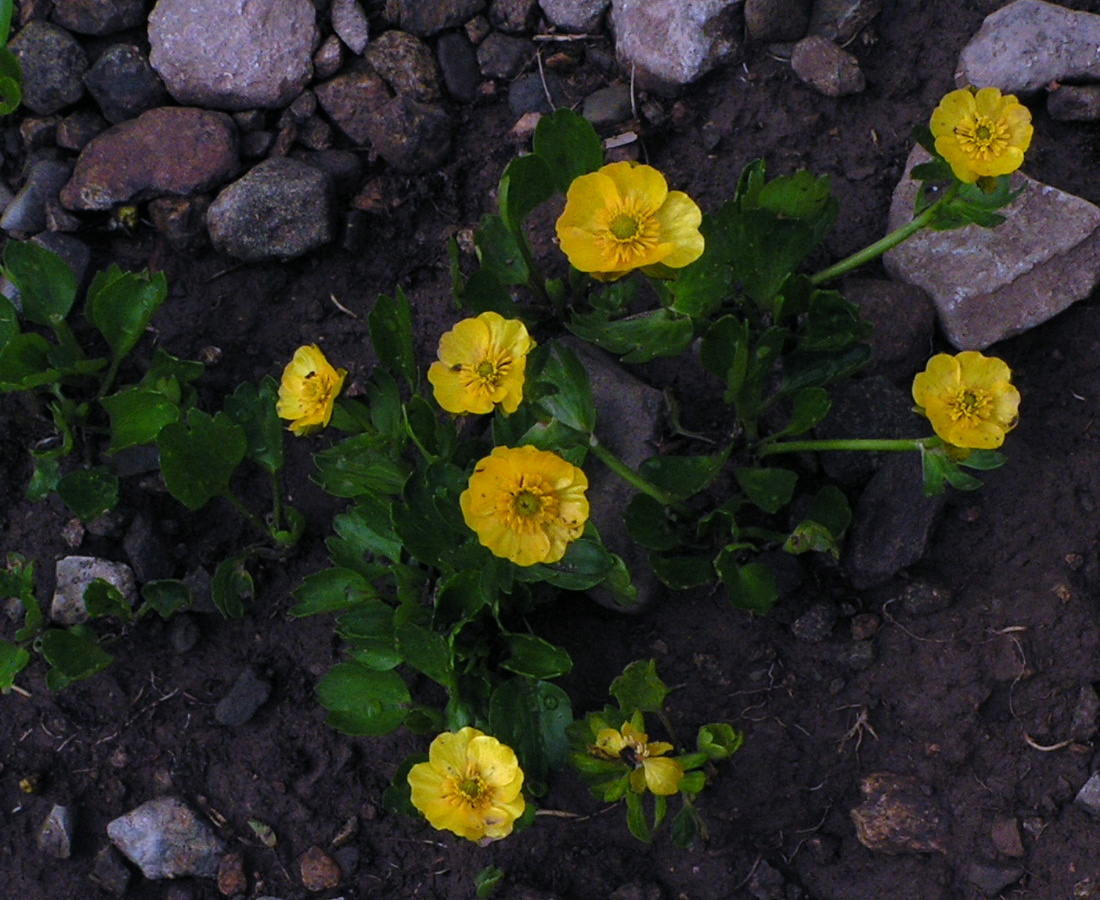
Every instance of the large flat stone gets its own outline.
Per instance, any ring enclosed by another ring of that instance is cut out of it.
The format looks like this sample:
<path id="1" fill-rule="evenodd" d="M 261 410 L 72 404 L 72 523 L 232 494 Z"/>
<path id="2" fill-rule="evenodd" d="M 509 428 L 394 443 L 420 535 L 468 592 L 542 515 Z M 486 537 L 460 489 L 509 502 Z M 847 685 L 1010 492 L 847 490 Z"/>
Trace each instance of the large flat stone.
<path id="1" fill-rule="evenodd" d="M 1041 324 L 1090 294 L 1100 280 L 1100 208 L 1082 199 L 1018 173 L 1013 176 L 1013 186 L 1024 190 L 1014 203 L 1001 211 L 1006 220 L 993 230 L 976 226 L 941 232 L 923 230 L 884 255 L 885 267 L 895 279 L 922 287 L 932 299 L 944 334 L 959 349 L 980 349 Z M 911 153 L 905 173 L 893 196 L 888 227 L 895 230 L 911 219 L 918 184 L 909 178 L 911 167 L 930 158 L 919 146 Z"/>

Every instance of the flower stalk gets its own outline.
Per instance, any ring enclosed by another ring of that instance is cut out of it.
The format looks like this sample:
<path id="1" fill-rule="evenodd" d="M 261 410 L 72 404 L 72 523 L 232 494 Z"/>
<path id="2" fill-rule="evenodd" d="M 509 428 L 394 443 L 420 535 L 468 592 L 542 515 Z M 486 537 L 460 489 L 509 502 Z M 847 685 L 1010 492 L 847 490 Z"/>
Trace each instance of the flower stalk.
<path id="1" fill-rule="evenodd" d="M 796 441 L 779 441 L 765 445 L 757 450 L 757 456 L 762 458 L 783 453 L 791 453 L 811 451 L 908 451 L 926 449 L 938 438 L 929 437 L 914 439 L 815 439 Z"/>
<path id="2" fill-rule="evenodd" d="M 649 496 L 666 507 L 677 507 L 676 501 L 666 492 L 644 478 L 628 466 L 613 453 L 601 444 L 594 434 L 589 434 L 589 446 L 595 456 L 617 475 L 639 491 Z"/>

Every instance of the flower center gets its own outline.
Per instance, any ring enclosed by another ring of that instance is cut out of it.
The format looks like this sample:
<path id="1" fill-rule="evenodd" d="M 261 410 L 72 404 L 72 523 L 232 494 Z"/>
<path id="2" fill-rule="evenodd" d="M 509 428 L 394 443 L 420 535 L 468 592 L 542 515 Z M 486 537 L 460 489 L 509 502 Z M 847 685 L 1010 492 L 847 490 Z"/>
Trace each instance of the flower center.
<path id="1" fill-rule="evenodd" d="M 311 371 L 303 378 L 301 395 L 304 401 L 317 404 L 327 404 L 332 391 L 333 385 L 329 380 L 322 377 L 315 371 Z"/>
<path id="2" fill-rule="evenodd" d="M 961 148 L 971 156 L 983 159 L 989 159 L 1001 156 L 1009 146 L 1009 136 L 1008 129 L 1003 122 L 987 117 L 976 117 L 976 116 L 955 127 L 954 132 Z"/>
<path id="3" fill-rule="evenodd" d="M 653 210 L 634 199 L 626 198 L 608 212 L 606 231 L 597 238 L 604 255 L 615 269 L 630 269 L 652 262 L 643 259 L 660 242 L 660 224 L 653 214 Z"/>
<path id="4" fill-rule="evenodd" d="M 609 228 L 614 237 L 621 241 L 626 241 L 635 237 L 639 230 L 639 223 L 635 218 L 625 213 L 621 213 L 612 219 Z"/>
<path id="5" fill-rule="evenodd" d="M 530 534 L 539 531 L 545 523 L 552 520 L 558 515 L 559 503 L 552 487 L 541 480 L 528 474 L 523 474 L 513 488 L 503 494 L 504 501 L 501 516 L 509 529 L 520 534 Z"/>
<path id="6" fill-rule="evenodd" d="M 477 808 L 487 805 L 491 799 L 491 790 L 473 763 L 469 763 L 466 768 L 465 777 L 453 778 L 445 793 L 448 798 L 453 805 Z"/>
<path id="7" fill-rule="evenodd" d="M 492 394 L 507 376 L 512 364 L 511 356 L 501 351 L 495 356 L 486 356 L 474 365 L 466 364 L 456 368 L 465 369 L 463 379 L 464 387 L 475 394 Z"/>
<path id="8" fill-rule="evenodd" d="M 965 419 L 968 424 L 975 424 L 986 419 L 988 410 L 992 403 L 992 399 L 988 392 L 979 389 L 967 388 L 959 388 L 954 393 L 949 402 L 951 418 L 955 421 Z"/>

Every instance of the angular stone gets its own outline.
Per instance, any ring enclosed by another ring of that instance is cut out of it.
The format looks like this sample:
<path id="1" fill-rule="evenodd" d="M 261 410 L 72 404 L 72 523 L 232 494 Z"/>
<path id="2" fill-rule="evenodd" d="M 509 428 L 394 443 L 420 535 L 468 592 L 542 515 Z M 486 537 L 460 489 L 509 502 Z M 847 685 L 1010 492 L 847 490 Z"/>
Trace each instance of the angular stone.
<path id="1" fill-rule="evenodd" d="M 453 124 L 450 116 L 441 106 L 424 103 L 399 95 L 386 102 L 366 124 L 371 144 L 380 157 L 396 170 L 405 174 L 423 173 L 436 168 L 449 157 L 451 149 Z"/>
<path id="2" fill-rule="evenodd" d="M 330 12 L 332 27 L 336 34 L 351 51 L 356 54 L 362 54 L 368 45 L 369 35 L 369 24 L 363 8 L 358 0 L 333 0 Z"/>
<path id="3" fill-rule="evenodd" d="M 321 107 L 337 126 L 356 144 L 367 145 L 370 141 L 370 124 L 374 111 L 390 100 L 390 92 L 384 80 L 378 74 L 363 72 L 347 72 L 319 85 L 314 89 Z"/>
<path id="4" fill-rule="evenodd" d="M 1074 800 L 1074 804 L 1081 808 L 1096 818 L 1100 818 L 1100 772 L 1093 774 L 1080 789 Z"/>
<path id="5" fill-rule="evenodd" d="M 22 72 L 22 104 L 38 115 L 50 115 L 78 101 L 84 94 L 83 76 L 90 65 L 85 51 L 72 35 L 63 29 L 45 22 L 32 21 L 10 40 L 8 48 L 19 62 Z"/>
<path id="6" fill-rule="evenodd" d="M 150 62 L 178 103 L 228 110 L 283 107 L 307 85 L 312 75 L 312 53 L 318 42 L 315 6 L 308 0 L 159 0 L 149 17 Z"/>
<path id="7" fill-rule="evenodd" d="M 260 164 L 220 193 L 207 211 L 207 225 L 212 243 L 217 250 L 248 262 L 296 257 L 322 246 L 332 240 L 334 235 L 334 201 L 332 183 L 327 174 L 304 162 L 287 158 L 272 158 Z"/>
<path id="8" fill-rule="evenodd" d="M 73 176 L 61 193 L 61 201 L 67 208 L 75 210 L 105 210 L 121 203 L 167 194 L 186 195 L 210 190 L 231 178 L 238 166 L 237 128 L 227 114 L 188 107 L 161 107 L 107 129 L 89 142 L 79 156 Z M 173 148 L 173 153 L 164 153 L 166 147 Z"/>
<path id="9" fill-rule="evenodd" d="M 309 891 L 315 892 L 333 889 L 339 885 L 343 876 L 339 865 L 319 847 L 313 846 L 299 859 L 299 872 L 303 886 Z"/>
<path id="10" fill-rule="evenodd" d="M 610 5 L 610 0 L 538 0 L 545 17 L 561 32 L 590 33 L 599 31 L 604 13 Z"/>
<path id="11" fill-rule="evenodd" d="M 1031 179 L 1019 172 L 1013 175 L 1012 186 L 1024 192 L 1001 213 L 1006 221 L 991 229 L 972 225 L 950 231 L 921 231 L 884 255 L 884 265 L 894 278 L 923 288 L 933 299 L 945 337 L 957 348 L 981 350 L 998 341 L 1033 328 L 1089 295 L 1100 280 L 1100 208 L 1082 199 Z M 894 193 L 889 216 L 889 229 L 896 229 L 911 220 L 918 184 L 908 177 L 913 166 L 930 159 L 923 149 L 917 146 L 909 156 L 906 172 Z"/>
<path id="12" fill-rule="evenodd" d="M 728 0 L 695 0 L 691 4 L 679 0 L 613 0 L 611 18 L 616 40 L 616 52 L 626 71 L 633 70 L 640 86 L 669 91 L 697 80 L 736 52 L 740 45 L 739 38 L 741 3 Z"/>
<path id="13" fill-rule="evenodd" d="M 53 0 L 52 21 L 68 30 L 83 34 L 94 35 L 106 35 L 133 28 L 145 22 L 146 0 Z"/>
<path id="14" fill-rule="evenodd" d="M 1011 858 L 1021 858 L 1025 856 L 1026 852 L 1022 842 L 1019 825 L 1017 818 L 1007 818 L 996 821 L 991 828 L 991 839 L 998 853 Z"/>
<path id="15" fill-rule="evenodd" d="M 1100 81 L 1100 55 L 1095 51 L 1100 44 L 1100 15 L 1076 11 L 1042 0 L 1015 0 L 986 17 L 980 29 L 960 53 L 954 80 L 959 87 L 970 85 L 997 87 L 1007 93 L 1032 93 L 1045 88 L 1049 83 L 1067 80 Z"/>
<path id="16" fill-rule="evenodd" d="M 367 62 L 388 84 L 396 94 L 403 94 L 422 102 L 437 101 L 441 95 L 439 72 L 430 49 L 425 42 L 411 34 L 396 30 L 390 30 L 381 35 L 369 45 L 364 55 Z"/>
<path id="17" fill-rule="evenodd" d="M 135 579 L 132 570 L 127 565 L 93 557 L 71 556 L 58 560 L 56 564 L 56 587 L 51 603 L 50 616 L 53 621 L 63 625 L 72 625 L 84 622 L 88 617 L 84 601 L 84 591 L 97 579 L 102 579 L 116 588 L 122 596 L 124 601 L 132 606 L 136 599 Z"/>
<path id="18" fill-rule="evenodd" d="M 809 35 L 798 42 L 792 50 L 791 61 L 792 69 L 801 80 L 825 96 L 838 97 L 862 92 L 867 85 L 855 57 L 833 42 L 818 35 Z"/>
<path id="19" fill-rule="evenodd" d="M 73 822 L 73 808 L 55 804 L 40 828 L 37 839 L 39 848 L 50 857 L 57 859 L 67 859 L 71 857 Z"/>
<path id="20" fill-rule="evenodd" d="M 1001 895 L 1002 891 L 1020 879 L 1023 875 L 1025 870 L 1022 866 L 1007 865 L 984 861 L 972 861 L 968 866 L 966 872 L 967 881 L 975 887 L 986 897 L 997 897 Z"/>
<path id="21" fill-rule="evenodd" d="M 221 856 L 225 849 L 223 841 L 179 798 L 163 797 L 145 803 L 126 814 L 108 823 L 107 834 L 114 845 L 150 879 L 173 878 L 191 876 L 210 878 L 216 877 Z"/>
<path id="22" fill-rule="evenodd" d="M 535 56 L 533 44 L 529 41 L 522 38 L 509 36 L 495 31 L 487 37 L 477 48 L 477 58 L 481 72 L 487 77 L 509 80 L 513 79 L 523 71 Z"/>
<path id="23" fill-rule="evenodd" d="M 118 123 L 164 104 L 168 101 L 168 93 L 160 79 L 151 67 L 145 54 L 136 46 L 128 44 L 117 44 L 107 49 L 95 62 L 84 76 L 84 82 L 109 123 Z"/>
<path id="24" fill-rule="evenodd" d="M 871 850 L 887 854 L 945 852 L 949 833 L 949 815 L 934 798 L 928 788 L 915 778 L 888 772 L 877 772 L 864 777 L 860 786 L 864 801 L 850 812 L 860 843 Z"/>
<path id="25" fill-rule="evenodd" d="M 249 721 L 270 696 L 271 684 L 264 676 L 249 666 L 239 675 L 229 692 L 215 707 L 215 719 L 221 724 L 231 726 L 240 726 Z"/>

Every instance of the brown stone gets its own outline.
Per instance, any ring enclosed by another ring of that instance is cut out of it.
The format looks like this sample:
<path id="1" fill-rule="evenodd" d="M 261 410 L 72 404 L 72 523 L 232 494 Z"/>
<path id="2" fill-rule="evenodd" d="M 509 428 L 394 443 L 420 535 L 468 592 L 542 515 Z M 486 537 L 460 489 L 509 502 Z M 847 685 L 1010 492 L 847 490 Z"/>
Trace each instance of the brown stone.
<path id="1" fill-rule="evenodd" d="M 302 884 L 308 891 L 317 892 L 335 888 L 341 883 L 342 873 L 338 864 L 319 847 L 313 845 L 302 857 L 299 862 L 299 867 Z"/>
<path id="2" fill-rule="evenodd" d="M 860 843 L 871 850 L 887 854 L 945 852 L 949 827 L 947 814 L 922 782 L 912 777 L 886 772 L 878 772 L 866 776 L 861 783 L 861 791 L 864 797 L 863 804 L 850 811 Z"/>

